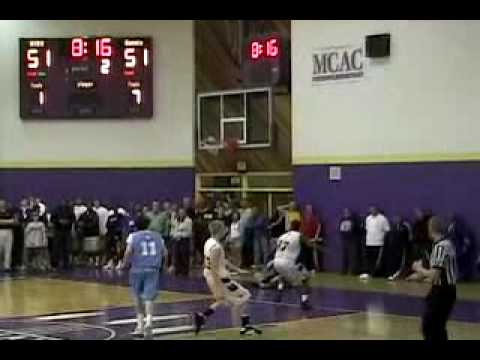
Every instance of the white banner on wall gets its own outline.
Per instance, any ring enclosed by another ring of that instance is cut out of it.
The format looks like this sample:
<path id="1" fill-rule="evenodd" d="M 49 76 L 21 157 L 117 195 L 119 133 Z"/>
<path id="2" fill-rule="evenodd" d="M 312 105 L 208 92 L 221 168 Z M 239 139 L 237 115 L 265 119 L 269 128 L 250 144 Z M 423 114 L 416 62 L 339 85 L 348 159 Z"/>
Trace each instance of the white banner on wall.
<path id="1" fill-rule="evenodd" d="M 335 46 L 315 48 L 312 55 L 312 85 L 321 85 L 334 82 L 345 82 L 360 81 L 364 76 L 364 50 L 363 45 L 346 45 L 342 46 Z"/>

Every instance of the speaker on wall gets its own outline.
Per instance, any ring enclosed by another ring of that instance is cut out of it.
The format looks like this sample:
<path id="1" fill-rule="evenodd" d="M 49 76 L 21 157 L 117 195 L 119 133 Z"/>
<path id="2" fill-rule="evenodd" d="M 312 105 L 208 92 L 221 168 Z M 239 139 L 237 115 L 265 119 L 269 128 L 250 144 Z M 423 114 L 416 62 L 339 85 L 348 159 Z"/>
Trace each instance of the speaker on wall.
<path id="1" fill-rule="evenodd" d="M 375 58 L 390 57 L 390 34 L 384 33 L 386 34 L 382 34 L 370 35 L 366 36 L 366 58 Z"/>

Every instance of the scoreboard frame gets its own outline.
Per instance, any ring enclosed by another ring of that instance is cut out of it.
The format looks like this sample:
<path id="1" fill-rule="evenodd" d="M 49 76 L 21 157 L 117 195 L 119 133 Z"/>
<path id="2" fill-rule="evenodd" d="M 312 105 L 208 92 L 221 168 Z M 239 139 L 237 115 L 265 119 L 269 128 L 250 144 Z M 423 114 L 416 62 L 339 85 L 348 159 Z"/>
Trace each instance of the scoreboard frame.
<path id="1" fill-rule="evenodd" d="M 71 37 L 18 37 L 19 51 L 19 115 L 22 120 L 100 120 L 104 119 L 131 120 L 147 120 L 152 118 L 154 113 L 154 90 L 155 86 L 154 69 L 154 44 L 152 36 L 124 36 L 120 35 L 110 36 L 93 35 L 89 36 L 80 35 Z M 41 69 L 40 54 L 36 60 L 31 56 L 27 59 L 27 51 L 36 47 L 29 44 L 37 42 L 37 48 L 45 48 L 45 67 L 55 67 L 53 79 L 47 72 L 41 76 L 42 70 L 31 76 L 27 75 L 29 63 L 35 63 Z M 95 48 L 95 52 L 73 55 L 72 43 L 80 39 Z M 44 89 L 55 87 L 53 99 L 49 108 L 55 110 L 47 112 L 46 102 L 49 94 L 42 91 Z M 87 75 L 82 80 L 82 72 L 76 75 L 73 70 L 75 66 L 88 68 Z M 38 104 L 32 103 L 32 99 L 33 86 L 38 86 Z M 56 53 L 48 55 L 49 43 L 55 46 Z M 137 57 L 136 49 L 143 48 L 142 58 Z M 102 45 L 104 41 L 110 48 Z M 127 46 L 129 40 L 132 46 Z M 77 104 L 76 99 L 81 100 Z"/>

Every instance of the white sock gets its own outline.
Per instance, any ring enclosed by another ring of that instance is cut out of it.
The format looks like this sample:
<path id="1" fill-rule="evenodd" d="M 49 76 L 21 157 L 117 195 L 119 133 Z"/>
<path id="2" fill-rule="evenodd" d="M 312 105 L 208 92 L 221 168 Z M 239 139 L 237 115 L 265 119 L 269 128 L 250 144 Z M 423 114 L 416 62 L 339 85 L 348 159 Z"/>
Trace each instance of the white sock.
<path id="1" fill-rule="evenodd" d="M 146 316 L 146 325 L 147 327 L 151 327 L 152 325 L 153 320 L 153 316 L 150 314 Z"/>
<path id="2" fill-rule="evenodd" d="M 143 329 L 144 327 L 144 315 L 142 314 L 138 314 L 137 317 L 137 328 L 139 329 Z"/>
<path id="3" fill-rule="evenodd" d="M 308 294 L 302 294 L 301 296 L 301 300 L 302 302 L 306 302 L 308 300 L 309 296 Z"/>

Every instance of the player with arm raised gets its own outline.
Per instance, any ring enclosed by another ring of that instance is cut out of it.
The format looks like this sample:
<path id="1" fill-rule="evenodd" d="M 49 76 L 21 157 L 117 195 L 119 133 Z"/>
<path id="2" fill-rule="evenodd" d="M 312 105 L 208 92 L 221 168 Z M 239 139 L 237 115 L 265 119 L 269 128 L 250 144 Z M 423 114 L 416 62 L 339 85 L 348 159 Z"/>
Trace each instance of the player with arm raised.
<path id="1" fill-rule="evenodd" d="M 302 308 L 306 310 L 310 308 L 309 301 L 309 295 L 311 291 L 309 282 L 310 274 L 305 265 L 305 251 L 309 245 L 300 232 L 300 221 L 296 220 L 291 221 L 290 230 L 281 236 L 278 241 L 275 257 L 267 266 L 267 274 L 260 283 L 260 287 L 265 287 L 273 281 L 279 281 L 278 290 L 282 291 L 286 282 L 293 286 L 298 286 L 300 293 L 300 300 Z"/>
<path id="2" fill-rule="evenodd" d="M 194 313 L 195 334 L 199 332 L 209 316 L 213 314 L 218 306 L 224 304 L 232 308 L 234 321 L 237 324 L 240 317 L 241 323 L 240 335 L 250 333 L 262 334 L 260 330 L 250 325 L 249 315 L 246 314 L 247 303 L 251 296 L 250 292 L 235 281 L 231 279 L 231 275 L 227 268 L 240 273 L 245 273 L 245 271 L 232 264 L 226 259 L 223 244 L 227 236 L 227 230 L 222 221 L 214 220 L 209 225 L 209 229 L 211 236 L 204 245 L 204 276 L 211 292 L 215 300 L 203 313 Z"/>
<path id="3" fill-rule="evenodd" d="M 143 335 L 147 338 L 151 337 L 152 332 L 153 312 L 153 303 L 158 294 L 159 274 L 167 257 L 167 253 L 163 239 L 158 233 L 147 230 L 149 223 L 148 218 L 140 218 L 137 224 L 138 231 L 131 233 L 127 239 L 127 248 L 125 252 L 123 264 L 131 264 L 129 279 L 134 298 L 137 317 L 137 326 L 132 335 L 139 336 Z"/>

